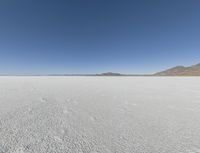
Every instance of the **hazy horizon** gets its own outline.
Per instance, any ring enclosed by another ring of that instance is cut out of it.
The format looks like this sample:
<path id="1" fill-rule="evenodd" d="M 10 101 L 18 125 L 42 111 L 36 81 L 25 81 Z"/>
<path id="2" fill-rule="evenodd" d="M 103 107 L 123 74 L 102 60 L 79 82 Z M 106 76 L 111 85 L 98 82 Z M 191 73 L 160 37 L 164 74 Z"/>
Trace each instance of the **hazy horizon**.
<path id="1" fill-rule="evenodd" d="M 200 14 L 200 1 L 196 0 L 170 0 L 166 1 L 156 0 L 151 1 L 147 0 L 139 1 L 141 0 L 120 0 L 116 1 L 112 0 L 103 0 L 99 1 L 85 0 L 70 1 L 60 0 L 56 1 L 52 0 L 47 1 L 43 0 L 28 0 L 2 0 L 0 3 L 0 75 L 11 75 L 58 74 L 93 74 L 107 72 L 116 72 L 126 74 L 150 74 L 175 66 L 180 65 L 189 66 L 195 64 L 200 63 L 200 42 L 200 22 L 199 18 Z"/>

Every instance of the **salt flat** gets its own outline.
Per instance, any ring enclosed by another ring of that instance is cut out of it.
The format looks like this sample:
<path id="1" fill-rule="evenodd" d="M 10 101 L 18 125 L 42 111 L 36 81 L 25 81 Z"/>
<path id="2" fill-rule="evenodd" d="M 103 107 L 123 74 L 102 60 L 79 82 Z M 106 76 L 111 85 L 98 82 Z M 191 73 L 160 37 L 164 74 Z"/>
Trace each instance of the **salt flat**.
<path id="1" fill-rule="evenodd" d="M 200 153 L 200 77 L 44 77 L 40 77 L 0 77 L 0 153 Z"/>

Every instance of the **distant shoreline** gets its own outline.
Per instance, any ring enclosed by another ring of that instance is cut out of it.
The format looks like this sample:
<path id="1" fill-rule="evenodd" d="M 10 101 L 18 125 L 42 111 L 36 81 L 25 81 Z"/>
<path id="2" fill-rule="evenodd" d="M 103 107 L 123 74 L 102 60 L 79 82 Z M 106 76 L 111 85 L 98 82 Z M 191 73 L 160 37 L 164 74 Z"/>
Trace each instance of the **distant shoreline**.
<path id="1" fill-rule="evenodd" d="M 100 75 L 0 75 L 0 77 L 7 77 L 5 76 L 12 77 L 200 77 L 199 75 L 162 75 L 164 76 L 160 75 L 124 75 L 116 76 Z"/>

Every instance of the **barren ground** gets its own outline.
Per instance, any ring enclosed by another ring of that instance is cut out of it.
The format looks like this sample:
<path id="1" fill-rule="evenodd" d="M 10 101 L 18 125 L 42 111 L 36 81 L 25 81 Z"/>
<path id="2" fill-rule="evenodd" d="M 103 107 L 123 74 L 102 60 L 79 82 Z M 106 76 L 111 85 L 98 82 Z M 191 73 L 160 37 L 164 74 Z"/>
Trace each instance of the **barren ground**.
<path id="1" fill-rule="evenodd" d="M 0 153 L 200 153 L 200 78 L 196 77 L 44 77 L 0 77 Z"/>

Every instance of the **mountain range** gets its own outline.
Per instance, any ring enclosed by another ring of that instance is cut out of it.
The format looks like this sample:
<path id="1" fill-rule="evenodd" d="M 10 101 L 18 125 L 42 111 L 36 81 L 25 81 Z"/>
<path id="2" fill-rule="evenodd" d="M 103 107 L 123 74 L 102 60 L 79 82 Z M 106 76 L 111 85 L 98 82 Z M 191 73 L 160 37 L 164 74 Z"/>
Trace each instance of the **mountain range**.
<path id="1" fill-rule="evenodd" d="M 198 64 L 186 67 L 184 66 L 177 66 L 163 71 L 153 74 L 155 76 L 200 76 L 200 63 Z"/>
<path id="2" fill-rule="evenodd" d="M 105 73 L 97 74 L 97 76 L 200 76 L 200 63 L 195 65 L 194 65 L 186 67 L 187 66 L 177 66 L 170 68 L 166 70 L 161 71 L 151 75 L 152 74 L 146 75 L 137 75 L 129 74 L 131 75 L 117 73 L 109 72 Z"/>
<path id="3" fill-rule="evenodd" d="M 187 66 L 178 66 L 170 68 L 166 70 L 161 71 L 153 74 L 127 74 L 112 72 L 108 72 L 96 74 L 44 74 L 26 75 L 13 75 L 16 76 L 200 76 L 200 63 L 195 65 L 194 65 L 186 67 Z M 0 75 L 1 76 L 8 76 L 6 75 Z"/>

